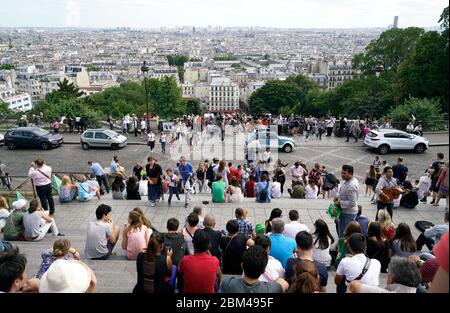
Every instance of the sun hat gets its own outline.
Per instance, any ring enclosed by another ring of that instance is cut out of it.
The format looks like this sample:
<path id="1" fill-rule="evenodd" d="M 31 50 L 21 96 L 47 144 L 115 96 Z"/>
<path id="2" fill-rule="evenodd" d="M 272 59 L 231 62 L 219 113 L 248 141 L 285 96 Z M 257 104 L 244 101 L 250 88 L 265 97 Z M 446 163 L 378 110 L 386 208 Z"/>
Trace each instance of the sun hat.
<path id="1" fill-rule="evenodd" d="M 21 199 L 14 201 L 12 204 L 12 208 L 16 210 L 21 209 L 27 206 L 28 205 L 27 201 L 23 199 Z"/>
<path id="2" fill-rule="evenodd" d="M 40 281 L 39 292 L 42 293 L 84 293 L 89 288 L 91 277 L 90 269 L 84 263 L 74 260 L 55 260 L 47 271 L 42 277 Z"/>

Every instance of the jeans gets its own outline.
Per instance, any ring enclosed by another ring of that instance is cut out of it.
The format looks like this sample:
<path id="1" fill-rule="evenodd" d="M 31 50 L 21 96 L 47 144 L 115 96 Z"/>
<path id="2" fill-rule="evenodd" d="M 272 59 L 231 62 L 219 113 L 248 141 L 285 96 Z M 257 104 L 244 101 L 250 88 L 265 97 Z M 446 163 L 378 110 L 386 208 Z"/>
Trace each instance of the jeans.
<path id="1" fill-rule="evenodd" d="M 97 181 L 100 187 L 100 193 L 103 194 L 104 194 L 103 188 L 102 187 L 102 183 L 104 184 L 106 192 L 109 193 L 109 189 L 108 184 L 106 177 L 106 175 L 102 175 L 100 176 L 96 176 Z"/>
<path id="2" fill-rule="evenodd" d="M 50 215 L 53 215 L 55 212 L 55 207 L 53 198 L 52 193 L 52 187 L 51 183 L 43 186 L 36 186 L 36 191 L 41 203 L 42 207 L 45 211 L 48 211 L 50 206 Z"/>
<path id="3" fill-rule="evenodd" d="M 345 229 L 350 222 L 355 220 L 357 214 L 354 214 L 342 213 L 341 216 L 338 221 L 338 228 L 339 232 L 338 233 L 339 237 L 343 237 L 343 235 L 345 231 Z"/>
<path id="4" fill-rule="evenodd" d="M 161 197 L 162 193 L 162 186 L 161 184 L 157 184 L 155 185 L 148 185 L 148 198 L 150 202 L 158 202 Z"/>
<path id="5" fill-rule="evenodd" d="M 379 210 L 386 208 L 392 220 L 393 218 L 393 203 L 385 203 L 378 201 L 377 204 L 377 208 L 376 219 L 375 219 L 377 222 L 378 218 L 378 214 Z"/>
<path id="6" fill-rule="evenodd" d="M 346 141 L 349 141 L 350 137 L 354 138 L 356 143 L 357 140 L 358 142 L 358 139 L 353 132 L 347 132 L 346 138 L 347 137 Z"/>
<path id="7" fill-rule="evenodd" d="M 178 200 L 180 200 L 178 189 L 178 187 L 169 186 L 169 194 L 168 203 L 170 206 L 173 194 L 175 194 Z"/>
<path id="8" fill-rule="evenodd" d="M 416 242 L 417 251 L 421 251 L 424 244 L 425 245 L 426 245 L 429 250 L 432 251 L 434 244 L 435 243 L 433 239 L 425 237 L 425 236 L 422 232 L 417 239 Z"/>
<path id="9" fill-rule="evenodd" d="M 161 142 L 161 150 L 164 155 L 166 152 L 166 142 Z"/>
<path id="10" fill-rule="evenodd" d="M 155 141 L 149 141 L 148 145 L 149 145 L 151 151 L 153 151 L 155 146 Z"/>

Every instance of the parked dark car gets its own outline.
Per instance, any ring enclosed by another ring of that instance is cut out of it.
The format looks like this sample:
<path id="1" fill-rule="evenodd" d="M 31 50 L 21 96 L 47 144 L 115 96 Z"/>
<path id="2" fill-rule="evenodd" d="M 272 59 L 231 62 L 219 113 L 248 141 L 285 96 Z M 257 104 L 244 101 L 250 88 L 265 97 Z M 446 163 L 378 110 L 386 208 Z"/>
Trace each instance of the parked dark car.
<path id="1" fill-rule="evenodd" d="M 19 127 L 8 130 L 5 134 L 4 142 L 8 149 L 13 150 L 17 148 L 39 148 L 43 150 L 48 150 L 48 149 L 57 147 L 63 144 L 63 137 L 59 134 L 55 134 L 51 133 L 44 129 L 37 127 Z"/>

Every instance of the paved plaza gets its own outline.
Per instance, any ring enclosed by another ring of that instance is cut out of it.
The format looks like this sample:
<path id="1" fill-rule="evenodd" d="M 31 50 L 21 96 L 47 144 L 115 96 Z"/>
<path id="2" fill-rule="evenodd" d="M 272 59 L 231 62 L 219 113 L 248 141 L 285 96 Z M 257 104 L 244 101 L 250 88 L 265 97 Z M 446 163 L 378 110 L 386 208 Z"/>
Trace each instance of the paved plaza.
<path id="1" fill-rule="evenodd" d="M 169 209 L 166 202 L 150 207 L 148 201 L 112 200 L 109 194 L 99 201 L 95 200 L 88 203 L 57 204 L 55 218 L 60 229 L 83 255 L 87 222 L 95 218 L 95 209 L 101 202 L 112 206 L 113 210 L 112 216 L 115 223 L 122 226 L 127 220 L 128 212 L 137 207 L 142 208 L 153 225 L 159 230 L 164 231 L 167 220 L 172 217 L 177 217 L 182 224 L 194 206 L 202 206 L 202 201 L 211 200 L 209 194 L 194 195 L 189 210 L 183 207 L 183 202 L 177 202 Z M 44 158 L 47 164 L 53 167 L 54 172 L 88 172 L 87 160 L 99 161 L 104 167 L 108 167 L 113 155 L 118 155 L 121 163 L 129 173 L 136 162 L 146 163 L 146 158 L 150 154 L 147 145 L 142 145 L 143 139 L 130 137 L 130 145 L 123 149 L 116 151 L 102 149 L 83 151 L 79 144 L 66 144 L 57 149 L 49 151 L 22 150 L 10 151 L 0 146 L 0 160 L 6 164 L 11 175 L 25 176 L 32 161 L 39 157 Z M 352 164 L 355 168 L 356 177 L 362 182 L 369 165 L 373 160 L 376 153 L 362 146 L 362 142 L 354 143 L 346 143 L 344 138 L 324 137 L 322 141 L 318 141 L 314 138 L 307 142 L 301 137 L 296 137 L 298 146 L 292 154 L 280 153 L 279 158 L 285 163 L 293 164 L 298 158 L 304 160 L 309 168 L 317 161 L 339 176 L 342 164 Z M 274 200 L 268 204 L 261 204 L 249 199 L 239 206 L 249 208 L 249 219 L 254 223 L 263 223 L 268 217 L 272 209 L 277 207 L 283 209 L 283 218 L 287 222 L 289 209 L 298 209 L 301 221 L 313 230 L 313 222 L 320 217 L 328 223 L 333 234 L 337 238 L 333 220 L 324 213 L 331 200 L 312 200 L 290 199 L 286 193 L 283 198 Z M 98 261 L 84 260 L 96 272 L 98 280 L 98 292 L 130 292 L 136 282 L 136 262 L 126 260 L 125 253 L 121 248 L 121 238 L 115 249 L 116 255 L 107 261 Z M 401 209 L 394 210 L 394 223 L 407 222 L 411 227 L 416 238 L 419 234 L 413 225 L 416 220 L 427 220 L 436 224 L 443 222 L 444 209 L 443 200 L 440 207 L 433 207 L 428 204 L 419 204 L 415 210 Z M 418 178 L 429 164 L 435 159 L 437 152 L 444 152 L 447 158 L 448 146 L 433 146 L 423 154 L 405 153 L 394 153 L 381 157 L 393 165 L 397 156 L 402 155 L 413 179 Z M 41 260 L 40 254 L 43 249 L 50 248 L 55 238 L 50 235 L 40 242 L 21 242 L 17 244 L 28 257 L 28 273 L 33 276 L 37 271 Z M 211 213 L 215 215 L 217 223 L 216 229 L 223 229 L 228 220 L 234 218 L 235 204 L 215 204 L 204 206 L 204 214 Z M 373 220 L 375 216 L 376 208 L 363 193 L 364 185 L 361 186 L 360 202 L 363 206 L 364 215 Z M 154 154 L 164 168 L 175 165 L 175 161 L 168 155 L 161 155 L 158 144 Z M 220 144 L 220 140 L 207 148 L 215 148 L 206 158 L 212 159 L 217 151 L 238 151 L 240 147 L 226 146 L 216 150 Z M 330 272 L 328 288 L 328 292 L 335 292 L 334 272 Z M 448 134 L 436 136 L 435 142 L 448 143 Z M 80 138 L 75 135 L 67 135 L 66 138 L 74 142 Z M 245 163 L 243 160 L 231 160 L 234 165 Z M 381 285 L 385 285 L 386 275 L 382 274 Z M 194 168 L 200 160 L 193 160 Z M 290 186 L 289 179 L 285 186 Z"/>

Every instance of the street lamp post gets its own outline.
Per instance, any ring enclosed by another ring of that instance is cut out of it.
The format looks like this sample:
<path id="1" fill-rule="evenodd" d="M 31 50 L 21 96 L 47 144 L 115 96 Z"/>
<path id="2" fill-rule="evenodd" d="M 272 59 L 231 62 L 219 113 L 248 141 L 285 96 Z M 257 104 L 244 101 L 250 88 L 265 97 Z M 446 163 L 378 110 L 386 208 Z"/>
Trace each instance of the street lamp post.
<path id="1" fill-rule="evenodd" d="M 382 64 L 381 60 L 380 59 L 375 67 L 375 73 L 377 78 L 379 78 L 384 69 L 384 68 Z"/>
<path id="2" fill-rule="evenodd" d="M 147 85 L 146 80 L 148 75 L 149 69 L 150 68 L 146 65 L 146 61 L 143 61 L 143 65 L 141 68 L 142 74 L 143 72 L 144 80 L 145 97 L 146 105 L 146 123 L 147 133 L 149 130 L 149 120 L 148 101 L 148 96 Z"/>

